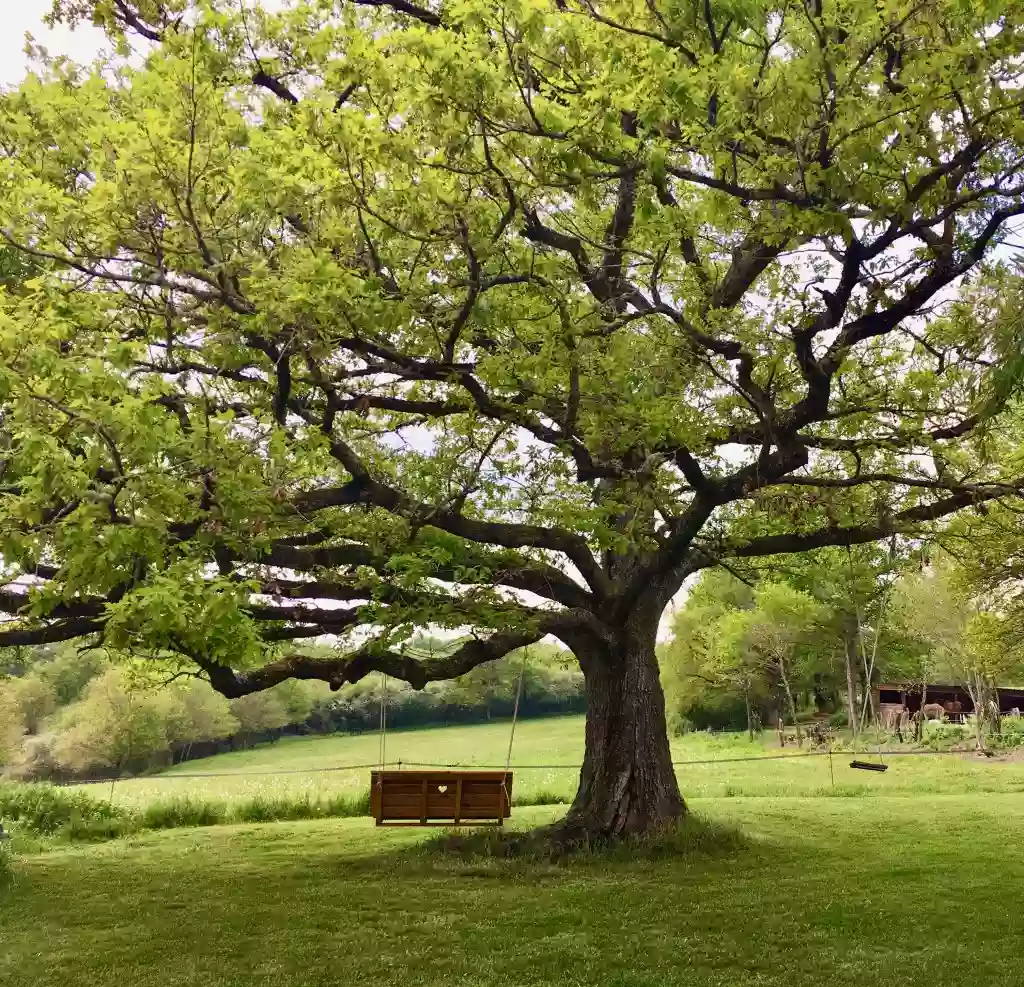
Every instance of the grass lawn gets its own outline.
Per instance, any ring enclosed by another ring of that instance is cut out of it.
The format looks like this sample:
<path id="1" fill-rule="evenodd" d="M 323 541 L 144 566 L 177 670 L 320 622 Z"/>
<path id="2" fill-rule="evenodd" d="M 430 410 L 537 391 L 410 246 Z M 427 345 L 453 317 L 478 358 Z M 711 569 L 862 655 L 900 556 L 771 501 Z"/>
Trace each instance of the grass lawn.
<path id="1" fill-rule="evenodd" d="M 671 985 L 1016 985 L 1022 983 L 1020 890 L 1024 882 L 1024 794 L 696 800 L 695 808 L 711 820 L 741 827 L 749 844 L 738 851 L 654 859 L 583 861 L 564 866 L 457 859 L 421 848 L 430 835 L 418 830 L 374 830 L 368 820 L 336 820 L 159 832 L 99 845 L 63 847 L 16 861 L 16 884 L 0 898 L 0 983 L 38 987 L 289 987 L 293 985 L 510 985 L 633 987 Z M 517 810 L 517 825 L 553 819 L 557 808 Z"/>
<path id="2" fill-rule="evenodd" d="M 887 774 L 870 774 L 849 769 L 850 755 L 834 756 L 834 787 L 827 757 L 703 764 L 680 764 L 677 769 L 684 793 L 689 797 L 849 795 L 916 793 L 1024 792 L 1024 761 L 984 761 L 962 756 L 916 756 L 894 759 Z M 266 796 L 326 795 L 340 792 L 356 795 L 368 788 L 369 770 L 339 771 L 337 766 L 377 763 L 379 738 L 374 734 L 284 739 L 275 744 L 186 763 L 158 776 L 118 782 L 113 788 L 114 801 L 136 806 L 176 796 L 227 800 Z M 579 764 L 583 749 L 583 717 L 563 717 L 522 721 L 517 725 L 512 765 L 516 772 L 514 788 L 519 797 L 545 792 L 571 797 L 578 779 L 577 769 L 531 769 L 526 765 Z M 509 737 L 509 722 L 388 732 L 387 760 L 504 765 Z M 744 735 L 693 734 L 672 740 L 675 760 L 684 761 L 779 755 L 770 733 L 750 744 Z M 92 792 L 106 798 L 110 785 L 93 787 Z M 198 774 L 229 775 L 225 777 L 192 777 Z"/>

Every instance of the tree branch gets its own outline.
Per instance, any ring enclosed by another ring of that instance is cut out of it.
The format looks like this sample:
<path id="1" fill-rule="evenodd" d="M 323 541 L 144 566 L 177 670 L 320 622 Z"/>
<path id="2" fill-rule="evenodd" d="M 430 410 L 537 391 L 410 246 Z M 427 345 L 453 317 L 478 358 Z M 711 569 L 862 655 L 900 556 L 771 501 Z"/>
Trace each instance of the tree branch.
<path id="1" fill-rule="evenodd" d="M 537 642 L 558 625 L 558 620 L 541 620 L 539 629 L 498 632 L 485 639 L 473 638 L 448 654 L 426 660 L 420 660 L 399 652 L 381 648 L 373 642 L 348 654 L 330 658 L 318 658 L 300 654 L 293 654 L 253 670 L 237 671 L 199 656 L 190 656 L 208 675 L 211 685 L 225 697 L 234 698 L 264 690 L 289 679 L 326 681 L 335 691 L 347 683 L 355 683 L 375 671 L 409 683 L 414 689 L 422 689 L 430 682 L 455 678 L 485 663 L 501 659 L 511 651 Z"/>

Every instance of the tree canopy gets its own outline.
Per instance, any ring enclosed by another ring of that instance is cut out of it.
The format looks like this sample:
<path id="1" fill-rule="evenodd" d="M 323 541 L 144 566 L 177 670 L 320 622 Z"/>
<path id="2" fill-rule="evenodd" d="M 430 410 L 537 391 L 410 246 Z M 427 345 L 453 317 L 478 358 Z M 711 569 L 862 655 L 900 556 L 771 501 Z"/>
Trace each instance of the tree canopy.
<path id="1" fill-rule="evenodd" d="M 379 669 L 417 685 L 458 674 L 553 633 L 580 657 L 595 711 L 587 751 L 618 749 L 604 729 L 638 715 L 662 738 L 665 724 L 652 646 L 660 612 L 689 575 L 718 561 L 870 542 L 1018 490 L 1023 480 L 988 454 L 983 438 L 1010 395 L 992 383 L 991 358 L 1016 342 L 1014 316 L 999 301 L 1012 272 L 984 262 L 1024 210 L 1021 9 L 1009 1 L 722 0 L 715 2 L 294 0 L 275 12 L 226 0 L 57 0 L 55 17 L 101 23 L 116 44 L 88 69 L 53 60 L 0 100 L 0 236 L 35 268 L 0 304 L 0 393 L 3 435 L 0 549 L 8 575 L 0 643 L 34 643 L 87 634 L 199 668 L 225 696 L 243 696 L 294 676 L 344 684 Z M 427 661 L 405 654 L 401 643 L 426 624 L 474 631 L 461 648 Z M 335 657 L 311 659 L 286 643 L 328 634 L 343 641 Z M 660 812 L 680 810 L 674 779 L 658 778 Z M 614 823 L 640 828 L 658 811 L 628 809 Z M 657 771 L 668 770 L 667 742 L 658 739 Z"/>

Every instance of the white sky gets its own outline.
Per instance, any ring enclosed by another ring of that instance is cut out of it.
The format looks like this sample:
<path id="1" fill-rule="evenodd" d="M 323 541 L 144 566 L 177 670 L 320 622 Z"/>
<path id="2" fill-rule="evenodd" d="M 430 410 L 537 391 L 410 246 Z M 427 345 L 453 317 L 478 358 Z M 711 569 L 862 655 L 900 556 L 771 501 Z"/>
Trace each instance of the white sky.
<path id="1" fill-rule="evenodd" d="M 0 0 L 0 85 L 15 85 L 24 75 L 28 67 L 28 59 L 24 52 L 26 32 L 31 33 L 37 43 L 48 49 L 52 55 L 66 55 L 78 62 L 89 62 L 103 43 L 102 33 L 88 25 L 81 25 L 73 32 L 61 27 L 51 31 L 41 21 L 51 8 L 51 0 Z"/>

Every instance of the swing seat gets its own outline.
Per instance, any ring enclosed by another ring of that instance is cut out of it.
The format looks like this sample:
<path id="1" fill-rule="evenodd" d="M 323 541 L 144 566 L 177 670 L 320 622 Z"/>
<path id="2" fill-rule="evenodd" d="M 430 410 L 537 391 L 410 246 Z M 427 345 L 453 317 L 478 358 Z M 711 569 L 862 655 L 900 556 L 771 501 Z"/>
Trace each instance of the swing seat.
<path id="1" fill-rule="evenodd" d="M 850 768 L 879 772 L 884 772 L 888 769 L 888 765 L 881 763 L 854 760 L 850 762 Z"/>
<path id="2" fill-rule="evenodd" d="M 500 770 L 451 770 L 380 769 L 371 771 L 371 812 L 377 826 L 437 826 L 488 825 L 501 826 L 511 813 L 512 772 Z"/>

